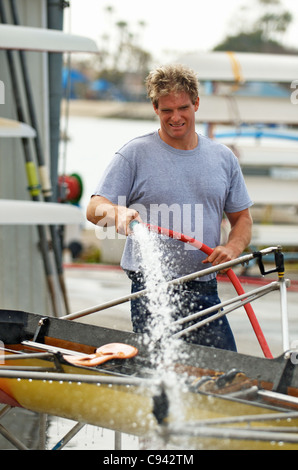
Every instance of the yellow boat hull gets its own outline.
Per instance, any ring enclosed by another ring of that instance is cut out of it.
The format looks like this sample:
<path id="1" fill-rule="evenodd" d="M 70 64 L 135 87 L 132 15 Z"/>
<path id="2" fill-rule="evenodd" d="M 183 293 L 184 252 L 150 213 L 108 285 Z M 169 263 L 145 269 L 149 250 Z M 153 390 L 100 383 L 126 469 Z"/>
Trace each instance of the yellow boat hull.
<path id="1" fill-rule="evenodd" d="M 153 412 L 153 398 L 156 390 L 143 386 L 104 384 L 100 383 L 101 378 L 109 375 L 98 374 L 98 383 L 62 381 L 0 378 L 0 389 L 16 401 L 22 407 L 34 412 L 43 413 L 93 425 L 133 435 L 147 437 L 154 433 L 166 435 L 168 426 L 179 421 L 186 423 L 199 422 L 229 417 L 246 416 L 254 416 L 276 414 L 273 410 L 252 404 L 243 403 L 216 396 L 175 390 L 175 397 L 164 425 L 159 426 Z M 244 440 L 232 438 L 217 439 L 203 436 L 197 437 L 182 436 L 177 437 L 169 436 L 166 438 L 173 444 L 192 449 L 298 449 L 298 444 L 284 443 L 269 441 Z M 275 419 L 250 423 L 250 429 L 258 429 L 258 427 L 298 427 L 298 418 L 289 420 L 285 417 L 277 422 Z M 14 366 L 20 365 L 45 367 L 49 365 L 44 361 L 29 360 L 13 361 Z M 78 373 L 78 368 L 71 366 L 63 366 L 63 372 L 69 374 Z M 95 374 L 94 372 L 80 367 L 79 373 L 86 376 Z M 6 366 L 12 365 L 12 361 L 7 361 Z"/>

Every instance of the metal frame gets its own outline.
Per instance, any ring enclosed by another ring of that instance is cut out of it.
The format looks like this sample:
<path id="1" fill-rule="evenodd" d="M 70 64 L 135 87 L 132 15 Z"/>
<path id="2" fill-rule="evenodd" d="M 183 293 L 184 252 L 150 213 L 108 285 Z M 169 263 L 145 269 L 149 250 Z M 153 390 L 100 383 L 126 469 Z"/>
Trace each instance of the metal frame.
<path id="1" fill-rule="evenodd" d="M 211 307 L 173 322 L 170 326 L 180 325 L 187 322 L 191 321 L 216 311 L 219 312 L 199 322 L 172 335 L 174 338 L 178 338 L 219 318 L 237 309 L 242 307 L 246 304 L 251 302 L 275 290 L 279 290 L 280 292 L 281 313 L 282 325 L 283 348 L 284 352 L 289 350 L 288 313 L 287 315 L 287 293 L 286 289 L 290 284 L 290 280 L 282 280 L 278 281 L 274 281 L 265 286 L 254 289 L 246 293 L 222 302 Z M 230 305 L 232 307 L 224 309 L 223 307 L 226 307 Z"/>

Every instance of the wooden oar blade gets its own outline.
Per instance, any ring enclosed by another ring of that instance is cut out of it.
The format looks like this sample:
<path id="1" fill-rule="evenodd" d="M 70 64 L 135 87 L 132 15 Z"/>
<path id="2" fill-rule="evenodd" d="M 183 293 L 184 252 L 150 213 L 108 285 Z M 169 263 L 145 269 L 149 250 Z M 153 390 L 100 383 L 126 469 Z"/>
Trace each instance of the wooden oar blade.
<path id="1" fill-rule="evenodd" d="M 1 118 L 0 116 L 0 137 L 12 138 L 23 137 L 34 138 L 36 135 L 36 131 L 30 126 L 24 123 L 20 122 L 11 119 Z M 0 103 L 1 105 L 1 100 Z"/>
<path id="2" fill-rule="evenodd" d="M 84 217 L 82 212 L 78 207 L 68 204 L 42 202 L 28 201 L 23 201 L 2 199 L 0 202 L 0 225 L 57 225 L 55 224 L 64 225 L 80 224 L 84 222 Z"/>
<path id="3" fill-rule="evenodd" d="M 8 50 L 12 49 L 17 50 L 45 51 L 52 52 L 75 52 L 98 53 L 98 48 L 94 40 L 86 37 L 71 34 L 67 34 L 62 31 L 40 28 L 4 24 L 0 24 L 0 49 L 4 49 Z"/>

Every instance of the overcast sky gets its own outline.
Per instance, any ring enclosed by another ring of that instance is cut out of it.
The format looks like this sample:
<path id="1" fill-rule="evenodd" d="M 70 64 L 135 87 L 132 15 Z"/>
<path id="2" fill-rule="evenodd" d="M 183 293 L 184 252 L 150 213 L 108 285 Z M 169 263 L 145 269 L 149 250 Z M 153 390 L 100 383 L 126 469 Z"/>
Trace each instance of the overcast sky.
<path id="1" fill-rule="evenodd" d="M 114 10 L 113 23 L 121 20 L 126 21 L 134 32 L 142 32 L 140 40 L 143 48 L 151 52 L 154 58 L 158 60 L 164 57 L 163 51 L 182 52 L 187 52 L 195 50 L 209 51 L 229 34 L 234 34 L 239 24 L 245 25 L 247 18 L 247 14 L 241 13 L 241 6 L 247 5 L 252 6 L 256 0 L 204 0 L 186 0 L 182 1 L 164 0 L 151 0 L 147 2 L 140 0 L 70 0 L 70 8 L 65 9 L 65 31 L 93 38 L 100 45 L 102 35 L 109 32 L 110 25 L 105 12 L 105 6 L 112 6 Z M 282 0 L 283 7 L 293 14 L 294 20 L 284 40 L 287 45 L 298 47 L 298 15 L 297 0 Z M 138 28 L 139 21 L 143 21 L 147 24 L 145 28 Z M 253 12 L 257 16 L 257 9 Z"/>

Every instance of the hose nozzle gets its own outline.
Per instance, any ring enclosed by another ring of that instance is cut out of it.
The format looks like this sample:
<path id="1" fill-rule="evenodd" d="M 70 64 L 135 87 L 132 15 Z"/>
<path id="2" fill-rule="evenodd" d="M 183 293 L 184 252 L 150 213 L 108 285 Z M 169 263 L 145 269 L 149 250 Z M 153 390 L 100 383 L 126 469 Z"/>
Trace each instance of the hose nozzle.
<path id="1" fill-rule="evenodd" d="M 134 220 L 130 222 L 129 226 L 132 231 L 133 231 L 134 227 L 139 224 L 139 221 L 135 220 Z"/>

